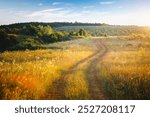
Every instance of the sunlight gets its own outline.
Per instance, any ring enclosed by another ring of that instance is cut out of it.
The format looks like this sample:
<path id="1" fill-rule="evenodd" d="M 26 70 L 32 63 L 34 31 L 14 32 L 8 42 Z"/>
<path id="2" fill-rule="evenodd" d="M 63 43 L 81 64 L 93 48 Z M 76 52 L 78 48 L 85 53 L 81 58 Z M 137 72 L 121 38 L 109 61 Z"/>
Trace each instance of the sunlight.
<path id="1" fill-rule="evenodd" d="M 137 19 L 134 21 L 138 20 L 137 21 L 140 26 L 144 25 L 142 26 L 150 26 L 150 14 L 149 16 L 150 9 L 145 9 L 141 10 L 138 14 L 137 12 L 138 19 Z"/>

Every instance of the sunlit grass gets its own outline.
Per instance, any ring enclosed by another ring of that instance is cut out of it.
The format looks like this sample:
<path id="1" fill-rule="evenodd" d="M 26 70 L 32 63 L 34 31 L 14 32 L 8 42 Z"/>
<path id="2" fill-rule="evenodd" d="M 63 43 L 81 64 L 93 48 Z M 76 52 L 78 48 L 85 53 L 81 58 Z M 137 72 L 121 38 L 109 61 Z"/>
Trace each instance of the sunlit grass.
<path id="1" fill-rule="evenodd" d="M 87 69 L 91 69 L 89 67 L 91 61 L 88 60 L 79 65 L 74 69 L 70 69 L 78 62 L 89 56 L 95 52 L 96 48 L 96 41 L 91 39 L 87 40 L 77 40 L 71 41 L 52 44 L 48 45 L 55 49 L 42 50 L 28 51 L 22 51 L 8 52 L 0 53 L 0 99 L 55 99 L 55 97 L 59 99 L 91 99 L 91 95 L 89 93 L 90 88 L 89 85 L 90 82 L 88 78 L 89 74 L 88 75 Z M 99 78 L 104 89 L 104 91 L 110 99 L 150 99 L 150 54 L 149 41 L 131 40 L 117 38 L 102 39 L 106 45 L 108 49 L 108 53 L 101 59 L 98 65 L 99 73 Z M 61 86 L 63 93 L 63 97 L 57 95 L 53 96 L 55 94 L 55 90 L 52 94 L 47 94 L 56 87 L 55 82 L 60 80 L 64 81 Z M 67 71 L 69 70 L 69 74 Z"/>
<path id="2" fill-rule="evenodd" d="M 144 48 L 140 48 L 136 51 L 125 51 L 109 52 L 104 58 L 99 67 L 100 69 L 100 75 L 102 79 L 104 88 L 106 93 L 110 98 L 111 99 L 150 99 L 150 51 L 144 49 Z"/>
<path id="3" fill-rule="evenodd" d="M 73 73 L 69 74 L 66 78 L 66 81 L 67 85 L 65 91 L 65 95 L 66 99 L 81 99 L 79 100 L 83 99 L 86 100 L 84 99 L 89 99 L 89 90 L 88 81 L 87 81 L 88 79 L 86 77 L 86 72 L 85 74 L 86 70 L 85 72 L 87 65 L 86 67 L 87 63 L 83 63 L 82 65 L 78 66 L 78 70 L 77 68 Z"/>
<path id="4" fill-rule="evenodd" d="M 93 50 L 89 46 L 77 45 L 79 44 L 67 45 L 66 43 L 66 49 L 52 50 L 53 49 L 47 50 L 26 51 L 10 52 L 5 52 L 0 54 L 0 98 L 3 99 L 42 99 L 46 94 L 47 89 L 48 89 L 53 86 L 52 85 L 54 81 L 59 79 L 61 75 L 77 62 L 85 58 L 91 54 Z"/>

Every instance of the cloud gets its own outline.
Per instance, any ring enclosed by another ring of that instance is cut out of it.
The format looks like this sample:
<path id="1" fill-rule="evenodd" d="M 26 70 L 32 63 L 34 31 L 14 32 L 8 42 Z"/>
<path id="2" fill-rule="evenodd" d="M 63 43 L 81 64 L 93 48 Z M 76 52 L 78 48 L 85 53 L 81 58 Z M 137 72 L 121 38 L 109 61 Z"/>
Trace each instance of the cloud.
<path id="1" fill-rule="evenodd" d="M 47 9 L 36 11 L 17 11 L 14 9 L 9 10 L 1 9 L 0 10 L 0 14 L 4 17 L 0 19 L 1 24 L 5 24 L 23 22 L 76 22 L 74 21 L 83 22 L 91 22 L 96 23 L 94 22 L 101 23 L 115 24 L 122 25 L 120 24 L 133 25 L 150 25 L 149 20 L 150 22 L 150 17 L 148 14 L 150 11 L 150 10 L 146 12 L 147 11 L 140 11 L 132 13 L 117 15 L 119 14 L 112 14 L 107 11 L 96 11 L 84 9 L 79 12 L 77 10 L 60 8 L 49 8 L 51 9 Z M 139 20 L 136 20 L 137 19 Z"/>
<path id="2" fill-rule="evenodd" d="M 22 22 L 28 22 L 28 19 L 25 19 L 23 16 L 23 14 L 27 13 L 24 11 L 17 11 L 14 9 L 10 9 L 12 8 L 8 9 L 0 9 L 0 15 L 4 17 L 0 19 L 0 25 L 5 24 L 15 23 Z"/>
<path id="3" fill-rule="evenodd" d="M 4 17 L 0 19 L 1 24 L 7 24 L 11 22 L 11 23 L 22 22 L 73 22 L 77 21 L 80 22 L 84 22 L 103 23 L 114 24 L 123 25 L 121 24 L 128 25 L 150 25 L 149 20 L 150 22 L 150 17 L 148 14 L 150 11 L 150 10 L 146 11 L 141 10 L 143 11 L 138 10 L 138 12 L 131 13 L 125 14 L 119 14 L 121 15 L 116 14 L 112 14 L 108 11 L 96 11 L 84 9 L 79 12 L 77 10 L 61 8 L 49 8 L 51 9 L 46 9 L 38 11 L 30 12 L 32 11 L 18 11 L 10 10 L 5 11 L 0 9 L 0 14 L 4 15 L 2 16 Z M 136 20 L 137 19 L 139 20 Z"/>
<path id="4" fill-rule="evenodd" d="M 43 6 L 43 3 L 39 3 L 38 6 Z"/>
<path id="5" fill-rule="evenodd" d="M 9 24 L 11 21 L 11 23 L 26 22 L 76 22 L 74 21 L 83 22 L 101 22 L 101 18 L 107 14 L 106 12 L 93 12 L 92 10 L 88 10 L 86 9 L 80 10 L 80 12 L 72 8 L 48 8 L 50 9 L 46 9 L 34 11 L 16 11 L 15 9 L 13 10 L 6 11 L 0 10 L 0 14 L 4 15 L 3 16 L 3 19 L 0 19 L 1 24 Z"/>
<path id="6" fill-rule="evenodd" d="M 46 14 L 47 15 L 53 12 L 60 11 L 64 9 L 62 8 L 53 8 L 49 9 L 38 11 L 33 12 L 25 16 L 31 17 L 38 16 L 42 16 Z"/>
<path id="7" fill-rule="evenodd" d="M 100 2 L 101 5 L 110 5 L 116 3 L 113 1 L 109 1 L 105 2 Z"/>
<path id="8" fill-rule="evenodd" d="M 95 12 L 88 10 L 89 11 L 85 10 L 82 10 L 79 12 L 75 10 L 70 9 L 58 8 L 54 8 L 50 9 L 46 9 L 41 11 L 37 11 L 30 13 L 29 13 L 26 15 L 23 14 L 23 17 L 27 17 L 24 19 L 29 18 L 27 19 L 31 21 L 46 22 L 76 22 L 74 21 L 83 22 L 101 22 L 101 18 L 106 15 L 110 13 L 108 12 L 96 12 L 95 10 Z"/>
<path id="9" fill-rule="evenodd" d="M 58 5 L 62 4 L 62 2 L 53 2 L 52 5 L 55 5 L 53 6 Z"/>

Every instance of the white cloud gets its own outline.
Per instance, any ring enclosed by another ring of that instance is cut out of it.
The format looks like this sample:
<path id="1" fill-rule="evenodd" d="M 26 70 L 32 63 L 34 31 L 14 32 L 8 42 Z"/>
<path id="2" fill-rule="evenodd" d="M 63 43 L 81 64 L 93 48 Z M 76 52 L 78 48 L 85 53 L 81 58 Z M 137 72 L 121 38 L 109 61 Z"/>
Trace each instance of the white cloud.
<path id="1" fill-rule="evenodd" d="M 15 11 L 15 9 L 0 9 L 0 15 L 4 17 L 0 19 L 0 25 L 7 24 L 17 23 L 22 22 L 28 22 L 28 19 L 24 19 L 23 14 L 27 13 L 23 11 Z"/>
<path id="2" fill-rule="evenodd" d="M 57 8 L 52 8 L 50 9 L 45 9 L 45 10 L 30 12 L 32 11 L 17 11 L 13 10 L 9 13 L 10 12 L 0 12 L 3 16 L 3 19 L 0 19 L 0 23 L 3 24 L 15 23 L 22 22 L 76 22 L 74 21 L 83 22 L 102 22 L 102 17 L 104 17 L 109 13 L 107 12 L 95 12 L 88 10 L 82 10 L 79 12 L 71 9 Z"/>
<path id="3" fill-rule="evenodd" d="M 38 11 L 36 11 L 26 15 L 26 16 L 31 17 L 38 16 L 42 16 L 46 14 L 48 15 L 50 13 L 63 10 L 63 8 L 53 8 L 44 10 Z"/>
<path id="4" fill-rule="evenodd" d="M 32 21 L 47 22 L 74 22 L 76 21 L 81 22 L 101 22 L 101 18 L 106 15 L 110 13 L 106 12 L 93 12 L 89 10 L 84 10 L 80 12 L 66 9 L 60 8 L 55 8 L 51 9 L 48 9 L 40 11 L 36 11 L 26 15 L 26 17 Z"/>
<path id="5" fill-rule="evenodd" d="M 0 24 L 5 24 L 23 22 L 73 22 L 77 21 L 79 22 L 83 22 L 104 23 L 120 25 L 122 24 L 127 25 L 150 25 L 150 16 L 149 14 L 150 10 L 149 8 L 144 10 L 142 9 L 135 9 L 131 12 L 119 14 L 117 13 L 109 13 L 109 11 L 96 11 L 89 9 L 76 10 L 72 8 L 66 8 L 68 9 L 62 8 L 48 8 L 50 9 L 46 9 L 37 11 L 29 11 L 31 10 L 25 11 L 16 11 L 16 9 L 0 9 L 0 15 L 4 17 L 2 18 L 0 18 Z"/>
<path id="6" fill-rule="evenodd" d="M 110 5 L 116 3 L 113 1 L 109 1 L 105 2 L 100 2 L 101 5 Z"/>
<path id="7" fill-rule="evenodd" d="M 52 5 L 58 5 L 62 4 L 62 2 L 53 2 Z"/>

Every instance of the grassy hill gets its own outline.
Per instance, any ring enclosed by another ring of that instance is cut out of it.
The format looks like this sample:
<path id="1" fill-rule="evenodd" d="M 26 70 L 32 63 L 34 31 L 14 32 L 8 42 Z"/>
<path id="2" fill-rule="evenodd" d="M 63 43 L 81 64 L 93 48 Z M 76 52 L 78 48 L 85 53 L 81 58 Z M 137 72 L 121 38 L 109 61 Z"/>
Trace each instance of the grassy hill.
<path id="1" fill-rule="evenodd" d="M 55 30 L 60 31 L 65 31 L 67 32 L 76 31 L 82 28 L 86 30 L 93 36 L 106 36 L 104 35 L 111 36 L 125 36 L 129 35 L 133 33 L 145 33 L 149 30 L 145 27 L 131 26 L 122 26 L 106 25 L 102 25 L 100 26 L 70 26 L 56 27 Z"/>
<path id="2" fill-rule="evenodd" d="M 101 23 L 81 23 L 75 22 L 77 23 L 62 22 L 46 23 L 35 22 L 31 22 L 29 23 L 19 23 L 8 25 L 6 25 L 0 26 L 0 30 L 2 28 L 15 29 L 13 28 L 22 29 L 24 27 L 29 26 L 27 25 L 37 26 L 41 25 L 42 26 L 50 26 L 56 31 L 60 31 L 67 32 L 76 31 L 80 29 L 84 29 L 91 33 L 91 35 L 96 36 L 101 36 L 105 35 L 103 34 L 112 36 L 121 35 L 128 35 L 132 33 L 148 33 L 146 32 L 150 31 L 147 27 L 131 26 L 112 25 L 105 24 Z"/>
<path id="3" fill-rule="evenodd" d="M 133 34 L 148 34 L 150 31 L 150 29 L 146 27 L 130 26 L 118 26 L 105 24 L 99 23 L 79 23 L 77 22 L 73 23 L 63 22 L 45 23 L 32 22 L 28 23 L 20 23 L 0 26 L 0 51 L 11 50 L 24 50 L 28 49 L 32 50 L 39 49 L 44 49 L 47 47 L 44 45 L 51 43 L 69 40 L 74 38 L 71 37 L 80 38 L 82 38 L 87 37 L 91 35 L 92 36 L 127 36 Z"/>

